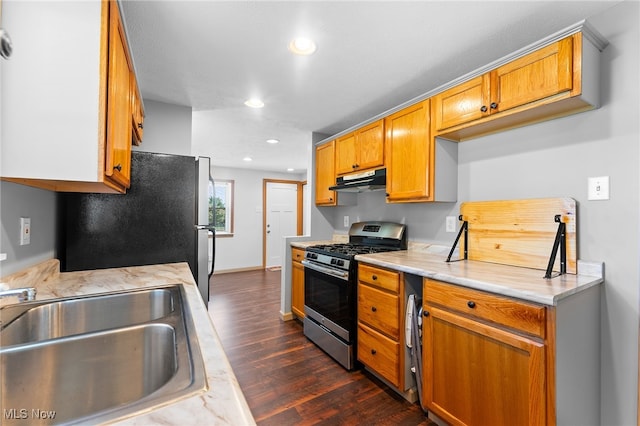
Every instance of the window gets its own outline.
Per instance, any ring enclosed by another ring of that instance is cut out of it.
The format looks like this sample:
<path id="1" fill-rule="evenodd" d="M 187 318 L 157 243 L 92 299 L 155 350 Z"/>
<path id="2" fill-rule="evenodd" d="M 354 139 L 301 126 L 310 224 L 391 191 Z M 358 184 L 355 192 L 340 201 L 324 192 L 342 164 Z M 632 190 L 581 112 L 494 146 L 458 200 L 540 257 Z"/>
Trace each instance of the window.
<path id="1" fill-rule="evenodd" d="M 215 180 L 212 193 L 210 191 L 209 198 L 210 207 L 209 212 L 209 221 L 215 226 L 217 236 L 233 236 L 233 208 L 234 186 L 234 180 Z"/>

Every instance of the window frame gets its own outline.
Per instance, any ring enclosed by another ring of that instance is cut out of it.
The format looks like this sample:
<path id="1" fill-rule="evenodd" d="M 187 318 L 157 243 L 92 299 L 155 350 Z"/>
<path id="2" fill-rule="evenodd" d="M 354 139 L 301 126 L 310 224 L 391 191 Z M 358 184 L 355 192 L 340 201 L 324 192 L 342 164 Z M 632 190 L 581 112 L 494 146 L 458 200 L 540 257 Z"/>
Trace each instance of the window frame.
<path id="1" fill-rule="evenodd" d="M 213 201 L 213 205 L 210 204 L 210 209 L 214 209 L 213 216 L 213 225 L 216 229 L 216 237 L 234 237 L 234 221 L 235 181 L 228 179 L 214 179 Z M 215 200 L 220 198 L 216 197 L 217 189 L 223 187 L 224 187 L 225 194 L 225 198 L 230 199 L 229 205 L 225 205 L 225 217 L 226 221 L 224 230 L 218 230 L 218 224 L 214 222 L 216 217 L 215 212 Z"/>

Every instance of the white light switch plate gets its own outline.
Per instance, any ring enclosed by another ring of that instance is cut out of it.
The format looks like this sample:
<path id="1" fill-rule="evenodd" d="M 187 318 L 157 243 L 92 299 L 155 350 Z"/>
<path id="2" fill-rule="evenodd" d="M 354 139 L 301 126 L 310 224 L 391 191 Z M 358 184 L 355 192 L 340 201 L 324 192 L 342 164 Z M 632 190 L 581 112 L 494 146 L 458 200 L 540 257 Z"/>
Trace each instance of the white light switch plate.
<path id="1" fill-rule="evenodd" d="M 603 176 L 601 177 L 588 177 L 588 200 L 609 200 L 609 176 Z"/>

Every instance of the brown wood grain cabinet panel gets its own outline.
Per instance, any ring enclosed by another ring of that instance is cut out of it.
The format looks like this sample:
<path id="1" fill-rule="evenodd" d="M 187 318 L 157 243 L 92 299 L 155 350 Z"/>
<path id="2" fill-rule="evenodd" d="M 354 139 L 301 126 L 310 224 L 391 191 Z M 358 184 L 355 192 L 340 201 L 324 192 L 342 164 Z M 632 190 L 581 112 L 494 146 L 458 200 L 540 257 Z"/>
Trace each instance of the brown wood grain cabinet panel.
<path id="1" fill-rule="evenodd" d="M 434 144 L 429 132 L 430 122 L 429 106 L 431 101 L 425 100 L 397 112 L 385 118 L 386 146 L 387 155 L 386 159 L 387 171 L 387 202 L 422 202 L 432 200 L 433 196 Z"/>
<path id="2" fill-rule="evenodd" d="M 304 307 L 304 286 L 305 282 L 304 271 L 304 266 L 300 263 L 304 258 L 304 250 L 297 248 L 292 248 L 292 266 L 291 285 L 292 311 L 298 318 L 305 318 Z"/>
<path id="3" fill-rule="evenodd" d="M 359 172 L 377 168 L 384 166 L 384 124 L 383 120 L 378 120 L 341 137 L 336 140 L 336 174 L 341 175 Z"/>
<path id="4" fill-rule="evenodd" d="M 117 3 L 113 0 L 110 4 L 109 17 L 109 70 L 107 108 L 107 129 L 105 175 L 125 188 L 129 188 L 130 182 L 131 146 L 132 141 L 131 122 L 131 83 L 130 79 L 132 70 L 128 52 L 126 36 L 120 18 Z"/>
<path id="5" fill-rule="evenodd" d="M 436 130 L 441 130 L 465 123 L 484 117 L 490 113 L 488 108 L 483 111 L 483 106 L 488 104 L 489 98 L 490 78 L 487 74 L 477 77 L 438 94 L 433 99 L 434 117 Z"/>
<path id="6" fill-rule="evenodd" d="M 576 33 L 509 62 L 495 69 L 450 88 L 433 96 L 433 115 L 435 135 L 440 135 L 457 140 L 463 140 L 544 120 L 592 108 L 588 103 L 577 98 L 572 101 L 560 102 L 581 94 L 582 70 L 582 33 Z"/>
<path id="7" fill-rule="evenodd" d="M 132 124 L 133 142 L 136 145 L 140 145 L 143 139 L 144 131 L 144 118 L 145 114 L 137 83 L 136 75 L 132 71 L 130 76 L 131 86 L 130 92 L 131 94 L 131 103 L 132 119 L 131 126 Z"/>
<path id="8" fill-rule="evenodd" d="M 498 68 L 492 72 L 491 93 L 491 102 L 495 102 L 497 106 L 493 111 L 497 113 L 503 111 L 555 95 L 562 92 L 571 90 L 573 81 L 572 61 L 573 53 L 573 38 L 569 37 L 534 52 Z"/>
<path id="9" fill-rule="evenodd" d="M 329 187 L 334 186 L 336 182 L 335 163 L 335 140 L 316 147 L 316 178 L 315 199 L 316 205 L 337 205 L 337 194 L 333 191 L 329 190 Z"/>
<path id="10" fill-rule="evenodd" d="M 359 322 L 358 331 L 358 342 L 357 355 L 359 360 L 371 368 L 396 387 L 400 387 L 400 365 L 399 361 L 400 355 L 400 343 L 387 337 L 373 329 Z"/>
<path id="11" fill-rule="evenodd" d="M 396 293 L 399 291 L 400 283 L 400 273 L 396 271 L 392 271 L 380 268 L 373 267 L 362 264 L 358 264 L 358 280 Z"/>
<path id="12" fill-rule="evenodd" d="M 337 175 L 352 173 L 356 170 L 358 145 L 357 145 L 355 133 L 351 133 L 337 139 L 335 143 L 335 170 Z"/>
<path id="13" fill-rule="evenodd" d="M 450 424 L 465 425 L 542 425 L 546 423 L 545 366 L 545 348 L 542 342 L 524 337 L 433 306 L 427 302 L 424 309 L 428 312 L 423 327 L 425 351 L 423 351 L 424 385 L 424 403 L 431 410 Z"/>
<path id="14" fill-rule="evenodd" d="M 363 284 L 359 284 L 358 289 L 358 320 L 373 327 L 393 339 L 398 340 L 400 336 L 399 311 L 399 298 L 397 294 L 392 294 Z"/>
<path id="15" fill-rule="evenodd" d="M 358 170 L 365 170 L 384 166 L 384 120 L 379 120 L 356 131 L 356 137 L 358 142 L 359 156 L 357 163 L 358 165 Z"/>
<path id="16" fill-rule="evenodd" d="M 449 309 L 471 316 L 540 337 L 545 338 L 546 318 L 545 314 L 546 310 L 544 306 L 537 305 L 466 288 L 459 286 L 424 279 L 424 291 L 430 303 L 443 306 Z"/>

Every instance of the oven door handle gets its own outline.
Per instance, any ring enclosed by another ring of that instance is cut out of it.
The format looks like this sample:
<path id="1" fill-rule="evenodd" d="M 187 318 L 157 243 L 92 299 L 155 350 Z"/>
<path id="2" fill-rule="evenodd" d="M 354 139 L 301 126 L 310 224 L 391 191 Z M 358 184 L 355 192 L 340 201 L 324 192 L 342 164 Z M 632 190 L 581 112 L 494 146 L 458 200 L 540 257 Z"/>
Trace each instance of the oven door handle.
<path id="1" fill-rule="evenodd" d="M 325 267 L 309 261 L 307 260 L 302 260 L 301 263 L 306 267 L 310 269 L 336 277 L 345 281 L 348 281 L 349 271 L 342 271 L 331 268 Z"/>

